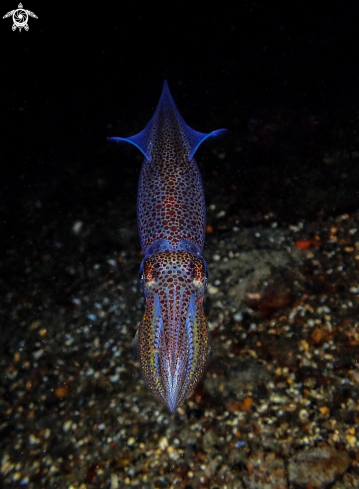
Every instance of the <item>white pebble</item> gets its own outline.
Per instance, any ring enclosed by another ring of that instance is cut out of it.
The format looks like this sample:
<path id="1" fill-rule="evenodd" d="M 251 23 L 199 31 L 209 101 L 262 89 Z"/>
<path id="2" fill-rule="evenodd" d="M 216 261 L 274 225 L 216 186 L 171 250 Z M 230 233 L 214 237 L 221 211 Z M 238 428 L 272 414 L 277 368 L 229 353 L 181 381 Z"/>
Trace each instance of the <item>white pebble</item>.
<path id="1" fill-rule="evenodd" d="M 214 294 L 218 293 L 219 289 L 220 288 L 210 285 L 208 287 L 208 293 L 211 295 L 216 295 Z"/>
<path id="2" fill-rule="evenodd" d="M 118 489 L 119 485 L 118 484 L 118 478 L 116 474 L 111 474 L 111 489 Z"/>
<path id="3" fill-rule="evenodd" d="M 81 221 L 76 221 L 73 226 L 72 228 L 73 232 L 77 235 L 79 234 L 83 226 L 83 222 Z"/>
<path id="4" fill-rule="evenodd" d="M 166 437 L 161 437 L 161 439 L 159 441 L 159 445 L 160 449 L 164 451 L 165 450 L 168 448 L 168 441 Z"/>
<path id="5" fill-rule="evenodd" d="M 64 424 L 63 427 L 63 431 L 67 432 L 71 429 L 72 425 L 72 421 L 71 420 L 67 420 Z"/>
<path id="6" fill-rule="evenodd" d="M 234 315 L 233 317 L 235 321 L 242 321 L 243 317 L 243 316 L 241 312 L 239 312 L 235 314 Z"/>
<path id="7" fill-rule="evenodd" d="M 35 360 L 36 360 L 40 359 L 43 354 L 44 354 L 44 350 L 43 349 L 39 349 L 39 350 L 33 352 L 33 354 L 32 354 Z"/>

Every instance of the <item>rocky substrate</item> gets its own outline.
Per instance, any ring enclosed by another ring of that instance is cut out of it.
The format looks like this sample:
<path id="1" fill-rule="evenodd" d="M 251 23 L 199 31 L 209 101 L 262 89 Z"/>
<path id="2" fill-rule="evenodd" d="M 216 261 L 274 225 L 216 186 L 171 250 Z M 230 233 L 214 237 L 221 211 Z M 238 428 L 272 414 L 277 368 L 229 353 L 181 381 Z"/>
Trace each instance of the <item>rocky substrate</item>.
<path id="1" fill-rule="evenodd" d="M 172 415 L 152 397 L 140 375 L 132 342 L 145 305 L 137 276 L 141 255 L 137 234 L 134 203 L 138 168 L 130 169 L 118 188 L 113 191 L 110 178 L 97 169 L 86 174 L 84 167 L 67 164 L 41 186 L 10 190 L 0 210 L 5 241 L 1 261 L 0 452 L 0 486 L 6 488 L 124 488 L 245 488 L 359 488 L 359 364 L 359 251 L 358 212 L 331 210 L 326 192 L 323 206 L 317 205 L 319 188 L 325 187 L 320 172 L 313 173 L 306 196 L 316 195 L 317 212 L 307 213 L 308 201 L 299 213 L 288 211 L 303 194 L 288 190 L 294 179 L 303 183 L 308 174 L 296 175 L 287 185 L 287 198 L 274 204 L 270 194 L 259 203 L 256 192 L 246 208 L 235 198 L 241 194 L 238 181 L 226 182 L 226 156 L 218 153 L 211 169 L 203 171 L 208 205 L 208 223 L 205 253 L 210 279 L 204 307 L 212 336 L 212 355 L 205 378 L 191 398 Z M 339 161 L 353 169 L 358 154 Z M 336 165 L 323 151 L 324 165 Z M 224 172 L 224 178 L 216 177 L 218 161 Z M 282 189 L 287 176 L 275 183 Z M 267 128 L 260 133 L 265 140 Z M 348 192 L 351 203 L 355 194 Z"/>

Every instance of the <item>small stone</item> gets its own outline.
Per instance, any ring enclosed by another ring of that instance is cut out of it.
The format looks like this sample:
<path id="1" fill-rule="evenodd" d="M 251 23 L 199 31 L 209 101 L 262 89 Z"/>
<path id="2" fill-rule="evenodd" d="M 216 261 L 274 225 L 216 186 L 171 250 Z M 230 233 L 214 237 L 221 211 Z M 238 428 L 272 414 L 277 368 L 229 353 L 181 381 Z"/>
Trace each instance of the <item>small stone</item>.
<path id="1" fill-rule="evenodd" d="M 253 403 L 253 398 L 249 397 L 246 397 L 243 402 L 241 407 L 242 407 L 243 410 L 249 410 L 251 407 Z"/>
<path id="2" fill-rule="evenodd" d="M 83 222 L 81 221 L 76 221 L 73 225 L 72 229 L 75 235 L 78 235 L 80 233 L 83 226 Z"/>
<path id="3" fill-rule="evenodd" d="M 71 429 L 72 425 L 72 421 L 71 420 L 67 420 L 64 424 L 63 426 L 63 430 L 66 432 L 67 432 Z"/>
<path id="4" fill-rule="evenodd" d="M 118 489 L 119 485 L 118 484 L 118 478 L 116 474 L 111 474 L 111 489 Z"/>
<path id="5" fill-rule="evenodd" d="M 165 450 L 166 450 L 169 444 L 168 445 L 168 441 L 166 437 L 161 437 L 159 441 L 159 445 L 160 449 L 164 451 Z"/>
<path id="6" fill-rule="evenodd" d="M 135 439 L 134 437 L 129 437 L 127 441 L 127 445 L 129 446 L 133 446 L 134 445 L 136 440 Z"/>
<path id="7" fill-rule="evenodd" d="M 242 407 L 242 405 L 238 400 L 232 399 L 226 406 L 227 410 L 232 413 L 235 413 L 240 411 Z"/>
<path id="8" fill-rule="evenodd" d="M 33 324 L 32 322 L 29 328 L 31 332 L 32 331 L 36 329 L 41 325 L 41 321 L 40 320 L 36 320 L 38 321 L 34 321 Z"/>
<path id="9" fill-rule="evenodd" d="M 30 445 L 32 445 L 39 444 L 40 442 L 40 441 L 35 435 L 31 434 L 29 436 L 29 441 Z"/>
<path id="10" fill-rule="evenodd" d="M 214 295 L 218 293 L 219 290 L 218 287 L 217 287 L 210 285 L 208 287 L 208 292 L 210 295 Z"/>
<path id="11" fill-rule="evenodd" d="M 305 351 L 309 351 L 309 345 L 307 341 L 303 339 L 299 341 L 299 347 L 300 349 Z"/>
<path id="12" fill-rule="evenodd" d="M 305 409 L 301 409 L 299 412 L 299 417 L 301 421 L 306 421 L 308 419 L 309 415 L 309 414 Z"/>
<path id="13" fill-rule="evenodd" d="M 330 409 L 326 406 L 323 406 L 319 408 L 320 416 L 325 418 L 327 419 L 329 417 L 330 413 Z"/>
<path id="14" fill-rule="evenodd" d="M 326 329 L 320 326 L 317 326 L 314 330 L 311 335 L 311 339 L 314 344 L 317 345 L 321 344 L 326 338 L 327 337 L 327 333 Z"/>
<path id="15" fill-rule="evenodd" d="M 205 470 L 204 474 L 205 472 L 206 477 L 211 478 L 216 472 L 221 464 L 221 458 L 219 455 L 217 456 L 211 460 L 209 462 L 206 466 Z"/>
<path id="16" fill-rule="evenodd" d="M 350 434 L 346 435 L 346 440 L 349 446 L 351 447 L 355 447 L 356 445 L 357 440 L 355 436 Z"/>
<path id="17" fill-rule="evenodd" d="M 35 361 L 39 360 L 43 355 L 44 354 L 44 350 L 43 349 L 39 349 L 39 350 L 33 352 L 33 356 Z"/>
<path id="18" fill-rule="evenodd" d="M 65 385 L 65 386 L 57 388 L 54 392 L 55 396 L 59 399 L 66 397 L 68 393 L 69 388 L 68 385 Z"/>

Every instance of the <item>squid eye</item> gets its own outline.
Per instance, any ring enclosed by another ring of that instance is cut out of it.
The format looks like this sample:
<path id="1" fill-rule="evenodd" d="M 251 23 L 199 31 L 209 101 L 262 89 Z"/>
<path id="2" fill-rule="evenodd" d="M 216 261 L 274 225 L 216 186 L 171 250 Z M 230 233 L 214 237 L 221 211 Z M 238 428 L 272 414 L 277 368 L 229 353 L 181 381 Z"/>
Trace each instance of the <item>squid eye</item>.
<path id="1" fill-rule="evenodd" d="M 203 269 L 198 269 L 193 281 L 194 285 L 195 285 L 202 288 L 204 286 L 205 288 L 207 280 Z"/>
<path id="2" fill-rule="evenodd" d="M 197 263 L 194 270 L 194 279 L 193 281 L 196 286 L 206 290 L 208 281 L 208 271 L 207 266 L 203 258 L 202 258 L 200 263 Z"/>
<path id="3" fill-rule="evenodd" d="M 157 275 L 155 268 L 151 262 L 147 263 L 145 263 L 143 269 L 143 285 L 147 287 L 150 287 L 156 283 Z"/>

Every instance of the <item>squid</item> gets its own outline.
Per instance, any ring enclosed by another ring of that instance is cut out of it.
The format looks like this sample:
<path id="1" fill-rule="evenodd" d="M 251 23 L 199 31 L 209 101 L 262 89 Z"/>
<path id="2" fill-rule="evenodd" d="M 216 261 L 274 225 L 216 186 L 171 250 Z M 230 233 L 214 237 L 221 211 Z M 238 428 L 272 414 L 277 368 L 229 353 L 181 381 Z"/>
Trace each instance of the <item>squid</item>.
<path id="1" fill-rule="evenodd" d="M 203 308 L 203 301 L 208 279 L 207 265 L 202 255 L 204 245 L 206 212 L 202 180 L 194 155 L 200 144 L 208 138 L 224 134 L 225 128 L 208 133 L 197 132 L 187 125 L 178 111 L 165 80 L 159 102 L 152 118 L 143 131 L 131 137 L 112 137 L 108 139 L 117 142 L 127 142 L 135 146 L 142 152 L 144 157 L 138 185 L 137 216 L 140 240 L 144 257 L 140 266 L 139 277 L 146 301 L 144 316 L 137 331 L 135 340 L 141 371 L 150 389 L 157 398 L 165 404 L 172 413 L 191 395 L 204 374 L 210 353 L 210 336 Z"/>

